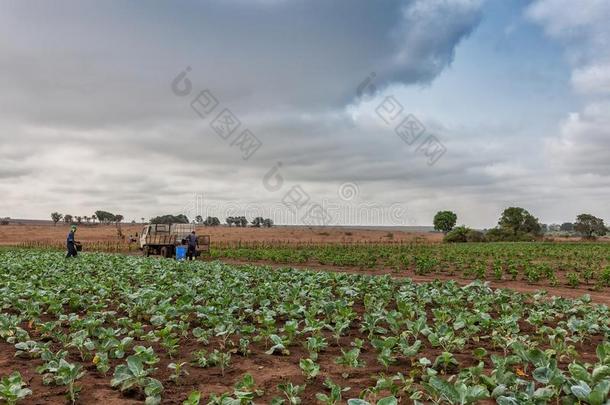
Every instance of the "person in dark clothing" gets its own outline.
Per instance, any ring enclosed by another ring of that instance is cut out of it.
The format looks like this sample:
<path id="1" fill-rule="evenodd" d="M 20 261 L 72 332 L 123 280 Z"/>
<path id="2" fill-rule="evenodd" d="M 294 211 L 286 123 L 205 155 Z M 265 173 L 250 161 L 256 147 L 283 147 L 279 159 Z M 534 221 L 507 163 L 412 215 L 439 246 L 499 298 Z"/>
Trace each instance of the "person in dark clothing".
<path id="1" fill-rule="evenodd" d="M 187 236 L 186 240 L 188 245 L 187 252 L 187 259 L 189 260 L 193 260 L 196 255 L 196 251 L 198 246 L 198 239 L 195 231 L 191 231 L 193 232 Z"/>
<path id="2" fill-rule="evenodd" d="M 66 258 L 72 257 L 76 257 L 77 255 L 77 251 L 75 243 L 75 238 L 76 226 L 73 225 L 70 230 L 67 237 L 67 248 L 68 252 L 67 253 Z"/>

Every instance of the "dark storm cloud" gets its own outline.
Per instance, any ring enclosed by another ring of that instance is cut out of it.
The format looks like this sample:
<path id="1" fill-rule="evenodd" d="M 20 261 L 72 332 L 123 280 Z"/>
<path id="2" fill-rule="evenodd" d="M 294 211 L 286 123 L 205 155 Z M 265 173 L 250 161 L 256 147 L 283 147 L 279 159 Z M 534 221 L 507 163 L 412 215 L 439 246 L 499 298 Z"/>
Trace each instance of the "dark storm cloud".
<path id="1" fill-rule="evenodd" d="M 59 126 L 119 127 L 140 122 L 154 123 L 183 116 L 187 113 L 177 108 L 168 90 L 169 81 L 187 64 L 193 67 L 193 82 L 213 90 L 224 102 L 232 104 L 241 114 L 274 110 L 321 111 L 342 106 L 354 98 L 356 88 L 371 71 L 377 71 L 379 87 L 395 82 L 409 84 L 430 82 L 452 61 L 455 46 L 473 30 L 479 19 L 478 2 L 470 0 L 435 1 L 395 0 L 376 2 L 365 0 L 266 2 L 218 1 L 171 3 L 163 2 L 141 9 L 128 2 L 109 2 L 100 7 L 81 2 L 38 3 L 36 8 L 30 2 L 8 3 L 0 20 L 6 42 L 0 55 L 0 82 L 4 90 L 1 102 L 6 112 L 31 121 Z"/>

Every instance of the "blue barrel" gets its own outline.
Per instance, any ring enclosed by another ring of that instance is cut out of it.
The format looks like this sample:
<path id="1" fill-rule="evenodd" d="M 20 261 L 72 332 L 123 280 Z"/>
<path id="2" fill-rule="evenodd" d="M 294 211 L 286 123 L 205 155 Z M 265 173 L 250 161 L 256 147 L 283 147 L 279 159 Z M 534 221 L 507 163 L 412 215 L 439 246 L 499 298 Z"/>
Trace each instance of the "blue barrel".
<path id="1" fill-rule="evenodd" d="M 176 254 L 176 260 L 186 260 L 187 248 L 186 246 L 176 246 L 176 250 L 175 248 Z"/>

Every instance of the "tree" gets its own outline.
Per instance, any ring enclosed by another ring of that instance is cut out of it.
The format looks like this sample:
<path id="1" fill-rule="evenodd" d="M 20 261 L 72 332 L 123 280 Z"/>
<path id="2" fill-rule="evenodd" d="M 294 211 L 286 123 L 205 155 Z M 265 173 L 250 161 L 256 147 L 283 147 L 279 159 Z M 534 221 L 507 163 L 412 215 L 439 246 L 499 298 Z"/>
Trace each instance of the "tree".
<path id="1" fill-rule="evenodd" d="M 256 217 L 251 223 L 252 227 L 260 227 L 262 226 L 264 222 L 264 218 L 262 217 Z"/>
<path id="2" fill-rule="evenodd" d="M 234 224 L 238 227 L 245 227 L 248 225 L 248 221 L 245 216 L 235 217 L 226 217 L 225 221 L 229 226 L 230 228 L 232 224 Z"/>
<path id="3" fill-rule="evenodd" d="M 63 217 L 63 215 L 62 214 L 57 212 L 53 212 L 52 214 L 51 212 L 51 217 L 54 224 L 55 226 Z"/>
<path id="4" fill-rule="evenodd" d="M 145 223 L 145 218 L 143 217 L 141 217 L 141 223 Z"/>
<path id="5" fill-rule="evenodd" d="M 446 234 L 453 229 L 455 225 L 457 220 L 457 216 L 454 212 L 450 211 L 439 211 L 435 216 L 433 221 L 435 230 L 440 231 Z"/>
<path id="6" fill-rule="evenodd" d="M 265 227 L 269 228 L 273 226 L 273 222 L 272 220 L 268 218 L 266 219 L 262 217 L 256 217 L 251 223 L 252 228 L 253 227 Z"/>
<path id="7" fill-rule="evenodd" d="M 78 224 L 81 224 L 83 219 L 83 217 L 81 216 L 76 216 L 75 219 Z"/>
<path id="8" fill-rule="evenodd" d="M 171 224 L 175 223 L 184 224 L 188 224 L 189 220 L 187 216 L 183 214 L 178 214 L 180 215 L 165 215 L 152 218 L 150 221 L 151 224 Z"/>
<path id="9" fill-rule="evenodd" d="M 195 220 L 198 224 L 202 224 L 204 221 L 202 216 L 201 215 L 197 215 L 195 219 Z"/>
<path id="10" fill-rule="evenodd" d="M 96 219 L 97 221 L 97 217 L 94 213 L 91 218 L 94 224 L 95 224 Z"/>
<path id="11" fill-rule="evenodd" d="M 230 227 L 233 223 L 234 224 L 238 227 L 245 227 L 248 225 L 248 221 L 245 216 L 240 216 L 238 217 L 230 217 L 226 218 L 226 222 Z"/>
<path id="12" fill-rule="evenodd" d="M 216 226 L 220 225 L 220 221 L 217 217 L 213 217 L 209 216 L 203 221 L 203 225 L 206 226 Z"/>
<path id="13" fill-rule="evenodd" d="M 528 233 L 534 235 L 540 235 L 541 231 L 541 227 L 538 219 L 533 216 L 526 210 L 520 207 L 509 207 L 503 212 L 498 224 L 501 228 L 511 232 L 515 237 L 520 233 Z"/>
<path id="14" fill-rule="evenodd" d="M 108 224 L 116 221 L 116 216 L 113 214 L 109 212 L 101 210 L 99 210 L 95 212 L 95 214 L 97 218 L 101 223 L 105 223 Z"/>
<path id="15" fill-rule="evenodd" d="M 565 232 L 573 232 L 574 230 L 574 225 L 573 223 L 565 222 L 567 223 L 563 223 L 560 227 L 560 231 Z"/>
<path id="16" fill-rule="evenodd" d="M 64 222 L 65 222 L 69 224 L 73 222 L 73 216 L 69 214 L 66 214 L 64 217 Z"/>
<path id="17" fill-rule="evenodd" d="M 603 236 L 607 233 L 607 229 L 604 223 L 604 220 L 596 217 L 590 214 L 581 214 L 577 216 L 576 221 L 574 225 L 574 230 L 582 235 L 586 238 L 593 238 L 593 236 Z"/>

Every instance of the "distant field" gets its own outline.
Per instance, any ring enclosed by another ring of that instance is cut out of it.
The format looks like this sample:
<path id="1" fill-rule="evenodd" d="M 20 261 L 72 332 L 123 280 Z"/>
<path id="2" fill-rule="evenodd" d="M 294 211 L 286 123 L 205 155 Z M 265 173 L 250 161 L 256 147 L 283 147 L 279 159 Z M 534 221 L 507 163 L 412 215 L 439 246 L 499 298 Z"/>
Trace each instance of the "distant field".
<path id="1" fill-rule="evenodd" d="M 265 228 L 207 227 L 200 226 L 197 230 L 200 234 L 212 235 L 212 242 L 262 241 L 313 242 L 317 243 L 358 242 L 380 242 L 425 240 L 431 242 L 438 242 L 442 240 L 442 234 L 418 231 L 414 232 L 389 228 L 382 228 L 370 229 L 362 227 L 353 228 L 343 227 L 316 227 L 278 226 L 269 229 Z M 56 242 L 64 242 L 69 229 L 68 224 L 60 223 L 55 226 L 51 223 L 46 221 L 31 221 L 22 225 L 14 224 L 0 226 L 0 245 L 11 245 L 25 241 Z M 118 241 L 116 225 L 80 225 L 77 232 L 77 240 L 84 242 L 107 242 Z M 129 236 L 141 233 L 143 225 L 121 224 L 122 235 Z"/>

